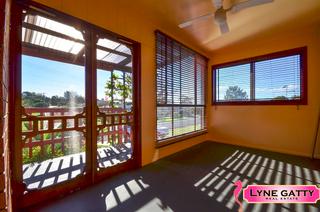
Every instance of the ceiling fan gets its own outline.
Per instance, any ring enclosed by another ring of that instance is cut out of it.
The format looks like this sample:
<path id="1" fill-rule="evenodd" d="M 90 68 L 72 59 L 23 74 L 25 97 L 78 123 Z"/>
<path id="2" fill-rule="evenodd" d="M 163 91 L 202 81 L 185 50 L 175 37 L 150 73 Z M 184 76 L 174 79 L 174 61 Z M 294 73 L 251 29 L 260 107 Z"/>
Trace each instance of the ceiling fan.
<path id="1" fill-rule="evenodd" d="M 230 11 L 230 12 L 234 13 L 247 8 L 264 4 L 269 3 L 274 1 L 272 0 L 249 0 L 242 2 L 237 3 L 226 9 L 223 6 L 223 0 L 212 0 L 213 5 L 216 9 L 215 13 L 211 13 L 194 18 L 193 18 L 182 23 L 178 25 L 180 28 L 184 28 L 191 25 L 195 22 L 212 17 L 213 17 L 216 23 L 220 28 L 220 32 L 223 34 L 229 32 L 229 27 L 227 21 L 227 17 L 226 13 Z"/>

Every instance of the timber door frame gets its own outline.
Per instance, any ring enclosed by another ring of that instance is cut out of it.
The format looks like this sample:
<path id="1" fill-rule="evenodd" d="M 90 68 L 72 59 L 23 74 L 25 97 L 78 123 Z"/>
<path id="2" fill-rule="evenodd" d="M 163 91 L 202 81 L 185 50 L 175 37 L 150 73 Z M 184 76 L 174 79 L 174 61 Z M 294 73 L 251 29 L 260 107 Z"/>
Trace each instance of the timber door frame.
<path id="1" fill-rule="evenodd" d="M 135 41 L 102 28 L 89 23 L 85 21 L 55 10 L 41 4 L 31 1 L 13 1 L 11 10 L 10 45 L 9 70 L 9 133 L 10 163 L 12 191 L 12 203 L 14 211 L 24 207 L 28 207 L 43 201 L 60 197 L 76 190 L 83 188 L 96 182 L 123 171 L 136 168 L 141 167 L 141 88 L 140 84 L 141 80 L 141 44 Z M 86 116 L 87 120 L 86 125 L 86 174 L 68 181 L 33 192 L 27 194 L 23 194 L 26 189 L 23 185 L 21 144 L 17 144 L 21 141 L 21 67 L 22 43 L 20 37 L 22 26 L 22 21 L 23 9 L 28 9 L 37 10 L 41 13 L 47 13 L 54 14 L 56 19 L 82 30 L 86 31 L 85 40 L 86 42 L 88 37 L 90 42 L 85 44 L 85 68 Z M 96 140 L 97 136 L 96 127 L 96 61 L 96 44 L 93 38 L 98 34 L 103 34 L 118 39 L 124 43 L 129 44 L 132 48 L 133 106 L 134 121 L 133 128 L 133 153 L 132 158 L 125 162 L 106 169 L 100 173 L 97 172 L 97 162 L 96 158 L 97 150 Z"/>

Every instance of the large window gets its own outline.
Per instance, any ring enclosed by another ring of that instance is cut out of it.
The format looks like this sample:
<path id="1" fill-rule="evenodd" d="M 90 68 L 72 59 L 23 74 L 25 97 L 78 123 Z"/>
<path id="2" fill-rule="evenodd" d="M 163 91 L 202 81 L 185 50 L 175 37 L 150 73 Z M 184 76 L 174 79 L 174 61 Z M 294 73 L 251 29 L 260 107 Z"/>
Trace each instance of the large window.
<path id="1" fill-rule="evenodd" d="M 158 31 L 156 33 L 156 53 L 157 75 L 157 139 L 159 144 L 175 141 L 182 138 L 202 132 L 205 128 L 205 77 L 207 66 L 207 59 L 190 49 L 162 33 Z"/>
<path id="2" fill-rule="evenodd" d="M 299 48 L 275 53 L 242 60 L 213 66 L 213 93 L 213 104 L 307 104 L 306 62 L 307 47 Z"/>

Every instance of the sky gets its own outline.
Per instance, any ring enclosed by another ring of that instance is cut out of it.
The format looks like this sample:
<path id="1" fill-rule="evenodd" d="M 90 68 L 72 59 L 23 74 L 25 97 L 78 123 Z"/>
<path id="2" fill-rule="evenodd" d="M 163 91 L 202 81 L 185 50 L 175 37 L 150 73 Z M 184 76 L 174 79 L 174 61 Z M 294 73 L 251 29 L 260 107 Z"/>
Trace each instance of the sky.
<path id="1" fill-rule="evenodd" d="M 27 91 L 31 92 L 42 93 L 50 97 L 55 95 L 62 96 L 65 91 L 75 91 L 80 95 L 85 96 L 85 79 L 84 66 L 80 66 L 23 55 L 22 58 L 22 91 Z M 299 95 L 300 90 L 298 87 L 300 79 L 299 68 L 299 56 L 291 56 L 283 58 L 259 62 L 255 63 L 256 77 L 256 99 L 271 98 L 278 96 L 284 96 L 291 97 L 295 95 Z M 219 87 L 218 100 L 223 100 L 228 87 L 237 85 L 243 89 L 250 96 L 250 64 L 241 65 L 219 69 Z M 97 95 L 98 99 L 105 99 L 104 90 L 105 84 L 110 76 L 110 71 L 97 70 Z M 193 95 L 188 86 L 182 89 L 186 96 Z"/>
<path id="2" fill-rule="evenodd" d="M 45 95 L 50 97 L 55 95 L 62 96 L 65 91 L 75 91 L 80 95 L 85 96 L 85 77 L 84 66 L 81 66 L 48 60 L 40 58 L 23 55 L 22 58 L 22 91 L 26 91 L 40 93 L 44 93 Z M 104 87 L 107 80 L 110 76 L 110 72 L 101 70 L 97 70 L 97 96 L 99 100 L 105 97 L 104 92 Z"/>
<path id="3" fill-rule="evenodd" d="M 267 99 L 273 98 L 279 96 L 292 97 L 295 95 L 300 95 L 300 63 L 298 54 L 297 55 L 275 59 L 257 62 L 255 64 L 255 99 Z M 223 100 L 226 92 L 229 86 L 238 86 L 247 93 L 248 97 L 250 97 L 250 64 L 244 64 L 240 65 L 218 69 L 219 76 L 217 77 L 218 83 L 219 91 L 217 91 L 217 100 Z"/>

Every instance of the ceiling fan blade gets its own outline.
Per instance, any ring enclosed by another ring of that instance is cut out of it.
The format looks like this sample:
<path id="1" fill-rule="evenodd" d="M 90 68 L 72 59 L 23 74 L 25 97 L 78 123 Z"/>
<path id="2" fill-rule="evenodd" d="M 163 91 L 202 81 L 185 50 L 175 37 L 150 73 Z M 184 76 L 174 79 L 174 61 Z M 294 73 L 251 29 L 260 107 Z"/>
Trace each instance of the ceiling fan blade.
<path id="1" fill-rule="evenodd" d="M 216 10 L 220 9 L 223 5 L 222 0 L 212 0 L 212 2 Z"/>
<path id="2" fill-rule="evenodd" d="M 227 21 L 226 21 L 219 23 L 219 25 L 221 34 L 223 34 L 229 32 L 229 27 Z"/>
<path id="3" fill-rule="evenodd" d="M 210 17 L 213 17 L 214 15 L 213 13 L 209 13 L 209 14 L 204 15 L 188 20 L 178 25 L 180 28 L 184 28 L 191 25 L 195 22 L 206 19 Z"/>
<path id="4" fill-rule="evenodd" d="M 234 5 L 231 9 L 232 10 L 230 11 L 234 13 L 247 8 L 260 5 L 273 2 L 273 0 L 246 0 L 248 1 L 238 3 Z"/>

